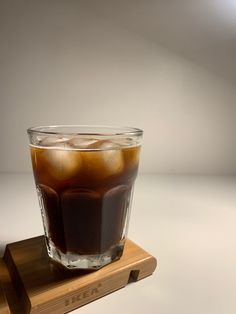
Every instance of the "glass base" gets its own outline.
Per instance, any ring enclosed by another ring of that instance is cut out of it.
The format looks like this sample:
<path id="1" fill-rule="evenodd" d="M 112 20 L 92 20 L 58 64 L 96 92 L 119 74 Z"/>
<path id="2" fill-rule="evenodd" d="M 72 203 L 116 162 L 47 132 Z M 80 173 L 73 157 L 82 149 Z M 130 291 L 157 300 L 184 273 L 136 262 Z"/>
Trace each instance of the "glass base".
<path id="1" fill-rule="evenodd" d="M 117 245 L 112 246 L 109 250 L 101 254 L 89 255 L 81 255 L 68 252 L 67 254 L 63 253 L 57 248 L 55 246 L 51 241 L 47 239 L 47 248 L 49 257 L 60 264 L 69 269 L 98 269 L 114 261 L 118 260 L 122 256 L 124 247 L 124 240 L 120 241 Z"/>

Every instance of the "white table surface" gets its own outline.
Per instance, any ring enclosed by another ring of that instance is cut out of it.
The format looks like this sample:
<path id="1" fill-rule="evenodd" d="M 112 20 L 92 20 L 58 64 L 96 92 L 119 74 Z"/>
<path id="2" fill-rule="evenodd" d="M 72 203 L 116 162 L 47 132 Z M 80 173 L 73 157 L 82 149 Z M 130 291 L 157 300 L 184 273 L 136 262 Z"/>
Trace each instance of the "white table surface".
<path id="1" fill-rule="evenodd" d="M 129 233 L 129 237 L 158 259 L 158 267 L 153 275 L 138 282 L 129 284 L 124 288 L 71 312 L 83 314 L 115 313 L 140 314 L 146 313 L 169 314 L 236 314 L 236 178 L 230 177 L 192 177 L 172 176 L 140 175 L 136 183 Z M 1 201 L 0 214 L 0 248 L 2 254 L 6 243 L 14 242 L 23 239 L 40 235 L 43 231 L 36 193 L 32 174 L 0 174 L 0 197 Z"/>

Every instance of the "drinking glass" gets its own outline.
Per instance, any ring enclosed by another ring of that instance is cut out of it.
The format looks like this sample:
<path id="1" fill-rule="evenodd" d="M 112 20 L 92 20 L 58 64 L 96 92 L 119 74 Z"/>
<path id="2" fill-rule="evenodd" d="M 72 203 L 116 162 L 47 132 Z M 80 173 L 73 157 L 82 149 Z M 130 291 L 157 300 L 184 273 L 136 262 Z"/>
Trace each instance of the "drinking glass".
<path id="1" fill-rule="evenodd" d="M 118 259 L 122 256 L 125 241 L 127 234 L 134 183 L 137 175 L 142 135 L 143 131 L 137 128 L 123 127 L 72 125 L 60 125 L 56 126 L 46 126 L 32 127 L 27 130 L 29 137 L 31 158 L 37 192 L 41 210 L 48 254 L 53 260 L 68 268 L 91 269 L 97 269 Z"/>

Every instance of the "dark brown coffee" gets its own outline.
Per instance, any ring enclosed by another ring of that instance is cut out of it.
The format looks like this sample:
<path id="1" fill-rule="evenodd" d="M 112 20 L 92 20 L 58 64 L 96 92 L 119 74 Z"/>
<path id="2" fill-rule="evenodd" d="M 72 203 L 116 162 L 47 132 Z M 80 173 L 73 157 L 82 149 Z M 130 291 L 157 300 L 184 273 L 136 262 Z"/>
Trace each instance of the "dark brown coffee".
<path id="1" fill-rule="evenodd" d="M 64 254 L 71 253 L 87 255 L 104 253 L 122 240 L 126 229 L 128 211 L 131 199 L 133 184 L 137 174 L 140 146 L 127 147 L 107 140 L 100 140 L 88 139 L 83 142 L 73 138 L 68 141 L 58 138 L 55 146 L 55 140 L 47 137 L 41 145 L 30 147 L 35 180 L 40 200 L 46 235 L 56 248 Z"/>

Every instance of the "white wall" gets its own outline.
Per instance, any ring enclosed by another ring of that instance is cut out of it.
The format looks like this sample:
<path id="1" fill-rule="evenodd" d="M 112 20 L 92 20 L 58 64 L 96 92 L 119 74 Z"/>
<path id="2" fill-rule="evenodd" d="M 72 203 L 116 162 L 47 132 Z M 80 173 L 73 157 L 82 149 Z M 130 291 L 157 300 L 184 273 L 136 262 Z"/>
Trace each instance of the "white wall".
<path id="1" fill-rule="evenodd" d="M 83 8 L 82 1 L 30 1 L 2 1 L 0 5 L 1 18 L 0 37 L 1 52 L 0 65 L 0 142 L 1 146 L 0 163 L 0 171 L 31 171 L 27 147 L 26 128 L 33 125 L 39 125 L 67 123 L 80 124 L 117 124 L 134 126 L 143 128 L 145 132 L 141 168 L 142 172 L 221 173 L 236 173 L 236 148 L 234 136 L 236 132 L 236 93 L 233 85 L 178 56 L 145 39 L 116 26 L 111 22 L 94 17 L 89 11 Z"/>

